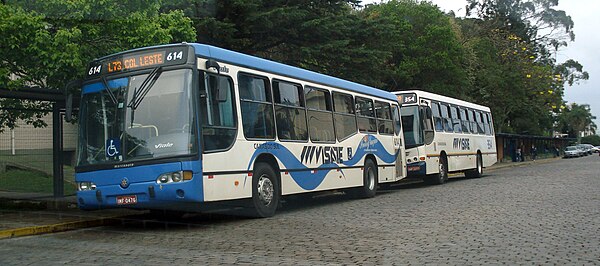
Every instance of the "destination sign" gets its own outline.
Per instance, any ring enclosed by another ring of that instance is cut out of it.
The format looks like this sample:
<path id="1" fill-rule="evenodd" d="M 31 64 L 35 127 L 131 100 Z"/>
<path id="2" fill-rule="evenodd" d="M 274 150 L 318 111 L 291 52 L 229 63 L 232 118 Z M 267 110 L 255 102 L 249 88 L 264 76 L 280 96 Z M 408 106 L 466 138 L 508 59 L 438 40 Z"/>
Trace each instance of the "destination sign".
<path id="1" fill-rule="evenodd" d="M 138 68 L 149 67 L 160 65 L 164 64 L 165 51 L 153 53 L 138 55 L 140 56 L 134 56 L 119 58 L 115 60 L 109 61 L 107 64 L 107 72 L 110 73 L 136 69 Z"/>
<path id="2" fill-rule="evenodd" d="M 180 46 L 178 47 L 173 47 L 133 53 L 128 54 L 124 54 L 104 60 L 93 62 L 88 69 L 88 77 L 92 77 L 104 74 L 110 74 L 141 69 L 182 64 L 186 63 L 188 59 L 188 46 Z"/>
<path id="3" fill-rule="evenodd" d="M 402 94 L 397 96 L 397 99 L 400 104 L 408 104 L 417 103 L 417 96 L 415 93 L 411 93 L 409 94 Z"/>

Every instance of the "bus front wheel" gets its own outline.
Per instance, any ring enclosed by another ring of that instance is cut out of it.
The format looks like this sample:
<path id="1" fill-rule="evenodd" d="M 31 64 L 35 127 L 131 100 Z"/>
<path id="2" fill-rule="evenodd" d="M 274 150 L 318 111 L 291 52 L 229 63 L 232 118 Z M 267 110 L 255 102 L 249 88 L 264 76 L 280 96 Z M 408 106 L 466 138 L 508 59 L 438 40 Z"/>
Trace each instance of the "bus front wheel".
<path id="1" fill-rule="evenodd" d="M 445 183 L 448 179 L 448 165 L 447 160 L 445 156 L 440 156 L 440 159 L 438 167 L 438 173 L 430 175 L 427 176 L 424 180 L 426 184 L 433 185 L 439 185 Z"/>
<path id="2" fill-rule="evenodd" d="M 280 187 L 276 173 L 270 165 L 266 163 L 258 163 L 253 171 L 252 188 L 252 201 L 254 209 L 254 216 L 261 218 L 273 216 L 279 204 L 280 196 Z"/>

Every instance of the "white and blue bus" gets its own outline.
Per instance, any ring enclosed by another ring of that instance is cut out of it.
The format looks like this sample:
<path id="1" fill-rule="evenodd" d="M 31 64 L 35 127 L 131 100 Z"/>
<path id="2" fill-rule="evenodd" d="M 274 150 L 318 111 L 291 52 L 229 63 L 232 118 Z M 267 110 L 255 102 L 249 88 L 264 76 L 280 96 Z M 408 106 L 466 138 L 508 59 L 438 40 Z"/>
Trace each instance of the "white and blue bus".
<path id="1" fill-rule="evenodd" d="M 101 58 L 91 63 L 82 90 L 79 120 L 78 162 L 76 168 L 77 196 L 80 209 L 90 209 L 124 207 L 130 208 L 192 211 L 200 209 L 206 203 L 244 199 L 251 204 L 254 215 L 261 217 L 273 216 L 282 196 L 309 192 L 343 189 L 362 197 L 375 196 L 378 184 L 398 181 L 406 176 L 399 106 L 395 95 L 378 89 L 282 64 L 208 45 L 184 43 L 131 50 Z"/>
<path id="2" fill-rule="evenodd" d="M 467 177 L 481 177 L 483 173 L 483 168 L 495 164 L 497 160 L 495 137 L 490 108 L 472 103 L 436 94 L 418 90 L 394 92 L 398 95 L 398 100 L 402 105 L 401 109 L 404 138 L 406 149 L 407 174 L 409 178 L 423 178 L 428 184 L 441 184 L 447 181 L 449 172 L 464 172 Z"/>

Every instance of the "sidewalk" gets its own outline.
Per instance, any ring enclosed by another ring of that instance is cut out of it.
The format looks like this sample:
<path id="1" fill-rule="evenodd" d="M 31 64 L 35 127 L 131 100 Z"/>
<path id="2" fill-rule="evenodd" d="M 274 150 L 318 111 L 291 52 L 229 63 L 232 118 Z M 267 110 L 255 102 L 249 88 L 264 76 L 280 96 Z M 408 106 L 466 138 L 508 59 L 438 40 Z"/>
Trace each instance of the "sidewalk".
<path id="1" fill-rule="evenodd" d="M 0 240 L 15 237 L 51 233 L 119 223 L 128 217 L 134 216 L 146 213 L 146 211 L 142 211 L 123 209 L 117 209 L 90 211 L 84 211 L 77 209 L 76 196 L 69 196 L 61 198 L 55 198 L 46 194 L 32 193 L 25 193 L 0 191 Z"/>
<path id="2" fill-rule="evenodd" d="M 0 240 L 15 237 L 58 232 L 105 225 L 117 224 L 133 217 L 147 213 L 146 211 L 142 211 L 125 209 L 113 209 L 90 211 L 83 211 L 78 209 L 75 196 L 69 196 L 61 198 L 55 198 L 47 194 L 0 191 Z M 485 169 L 485 171 L 493 171 L 504 168 L 525 166 L 533 164 L 541 164 L 554 162 L 562 158 L 558 157 L 521 162 L 501 162 Z"/>
<path id="3" fill-rule="evenodd" d="M 542 164 L 554 162 L 559 160 L 563 158 L 561 157 L 555 157 L 553 158 L 546 158 L 534 160 L 530 160 L 522 162 L 500 162 L 493 165 L 484 169 L 484 173 L 486 171 L 492 171 L 505 168 L 525 166 L 533 164 Z"/>

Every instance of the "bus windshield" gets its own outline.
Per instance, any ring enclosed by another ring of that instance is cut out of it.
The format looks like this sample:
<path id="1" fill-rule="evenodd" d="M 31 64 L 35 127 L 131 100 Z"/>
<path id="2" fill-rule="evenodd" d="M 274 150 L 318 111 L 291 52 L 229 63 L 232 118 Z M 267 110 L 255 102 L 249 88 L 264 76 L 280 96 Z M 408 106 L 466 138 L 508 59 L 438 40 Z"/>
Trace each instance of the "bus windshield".
<path id="1" fill-rule="evenodd" d="M 424 144 L 424 138 L 422 128 L 420 121 L 421 121 L 419 114 L 419 107 L 415 105 L 411 106 L 402 106 L 401 109 L 402 123 L 404 131 L 405 145 L 407 149 L 419 146 Z"/>
<path id="2" fill-rule="evenodd" d="M 101 81 L 84 85 L 81 103 L 78 166 L 127 162 L 148 159 L 192 154 L 197 150 L 193 135 L 194 131 L 192 109 L 192 70 L 180 69 L 181 70 L 166 71 L 157 77 L 142 99 L 138 98 L 138 105 L 134 108 L 128 105 L 134 98 L 136 91 L 140 91 L 142 84 L 149 74 L 136 75 Z"/>

